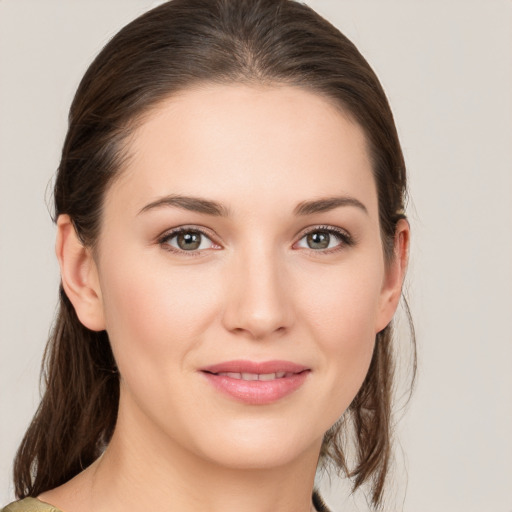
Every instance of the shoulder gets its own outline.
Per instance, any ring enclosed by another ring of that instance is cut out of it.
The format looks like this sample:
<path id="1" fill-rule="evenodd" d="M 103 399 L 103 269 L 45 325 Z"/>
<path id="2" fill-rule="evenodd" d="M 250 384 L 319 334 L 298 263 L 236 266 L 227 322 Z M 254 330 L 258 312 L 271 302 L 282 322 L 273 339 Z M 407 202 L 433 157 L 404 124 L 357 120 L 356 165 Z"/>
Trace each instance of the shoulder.
<path id="1" fill-rule="evenodd" d="M 35 498 L 30 497 L 17 501 L 11 503 L 2 509 L 1 508 L 0 512 L 61 512 L 60 510 L 54 507 Z"/>

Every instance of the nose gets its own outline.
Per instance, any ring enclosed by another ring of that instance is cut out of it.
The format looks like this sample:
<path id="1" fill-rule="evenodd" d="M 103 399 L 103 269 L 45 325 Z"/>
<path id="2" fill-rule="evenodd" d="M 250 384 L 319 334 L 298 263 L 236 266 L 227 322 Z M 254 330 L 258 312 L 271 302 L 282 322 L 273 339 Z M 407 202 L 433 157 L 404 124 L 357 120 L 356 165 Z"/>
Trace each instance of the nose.
<path id="1" fill-rule="evenodd" d="M 237 256 L 230 269 L 227 298 L 223 316 L 224 327 L 231 332 L 257 340 L 262 340 L 286 332 L 291 326 L 293 322 L 293 309 L 291 299 L 292 295 L 286 278 L 287 274 L 281 261 L 271 250 L 262 248 L 258 250 L 247 251 Z"/>

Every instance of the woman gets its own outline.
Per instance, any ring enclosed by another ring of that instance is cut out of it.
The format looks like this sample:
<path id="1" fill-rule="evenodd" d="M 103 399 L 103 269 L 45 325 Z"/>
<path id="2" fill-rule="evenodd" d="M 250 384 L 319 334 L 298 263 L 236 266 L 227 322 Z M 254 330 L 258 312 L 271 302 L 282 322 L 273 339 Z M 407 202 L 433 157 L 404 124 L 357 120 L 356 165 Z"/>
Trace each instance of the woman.
<path id="1" fill-rule="evenodd" d="M 47 390 L 15 460 L 15 491 L 21 500 L 4 511 L 57 510 L 68 512 L 155 509 L 184 510 L 305 511 L 326 509 L 313 487 L 317 466 L 332 465 L 353 479 L 355 489 L 367 482 L 374 507 L 381 503 L 390 454 L 391 322 L 399 300 L 407 263 L 409 227 L 404 215 L 405 167 L 392 115 L 378 79 L 354 46 L 340 32 L 307 7 L 289 0 L 173 0 L 143 15 L 119 32 L 97 57 L 82 80 L 71 107 L 68 130 L 55 187 L 56 249 L 61 269 L 60 310 L 47 351 Z"/>

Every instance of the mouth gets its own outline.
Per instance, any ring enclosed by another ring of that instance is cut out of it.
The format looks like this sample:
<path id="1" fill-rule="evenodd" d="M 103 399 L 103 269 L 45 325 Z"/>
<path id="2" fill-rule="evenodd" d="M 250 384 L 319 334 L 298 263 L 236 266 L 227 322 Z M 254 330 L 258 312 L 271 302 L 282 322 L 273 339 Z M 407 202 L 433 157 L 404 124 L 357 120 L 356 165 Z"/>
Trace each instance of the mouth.
<path id="1" fill-rule="evenodd" d="M 217 375 L 224 376 L 235 379 L 249 381 L 269 381 L 277 379 L 288 378 L 296 374 L 287 372 L 266 373 L 264 374 L 251 373 L 221 372 L 214 374 Z"/>
<path id="2" fill-rule="evenodd" d="M 311 371 L 309 367 L 286 361 L 271 361 L 263 362 L 241 361 L 229 361 L 200 369 L 201 372 L 215 389 L 237 401 L 252 405 L 261 405 L 273 403 L 291 394 L 302 386 Z"/>

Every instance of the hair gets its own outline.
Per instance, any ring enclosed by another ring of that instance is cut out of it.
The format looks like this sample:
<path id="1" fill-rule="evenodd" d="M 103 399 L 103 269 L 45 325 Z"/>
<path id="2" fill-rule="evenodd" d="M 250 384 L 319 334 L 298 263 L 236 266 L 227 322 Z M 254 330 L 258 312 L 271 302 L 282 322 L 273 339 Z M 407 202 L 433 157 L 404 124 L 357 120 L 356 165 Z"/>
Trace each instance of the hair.
<path id="1" fill-rule="evenodd" d="M 353 44 L 337 29 L 307 6 L 292 0 L 172 0 L 147 12 L 123 28 L 102 50 L 85 73 L 70 108 L 68 129 L 54 188 L 55 216 L 69 214 L 82 244 L 94 248 L 101 226 L 103 200 L 107 189 L 122 170 L 127 139 L 149 111 L 157 108 L 160 102 L 181 91 L 203 83 L 269 85 L 287 85 L 302 88 L 325 97 L 354 119 L 364 129 L 377 187 L 381 236 L 386 262 L 392 261 L 396 223 L 403 218 L 406 193 L 406 169 L 392 113 L 384 92 L 374 72 Z M 116 421 L 119 398 L 119 376 L 106 331 L 93 332 L 81 324 L 61 285 L 59 308 L 43 360 L 44 393 L 39 407 L 18 451 L 14 466 L 15 491 L 18 498 L 33 496 L 66 482 L 93 462 L 102 452 L 112 436 Z M 354 490 L 364 483 L 370 485 L 370 500 L 376 508 L 381 503 L 391 452 L 391 406 L 393 367 L 392 324 L 378 334 L 369 370 L 360 390 L 339 422 L 325 434 L 319 464 L 332 465 L 352 481 Z M 353 444 L 355 457 L 348 457 L 347 439 Z"/>

